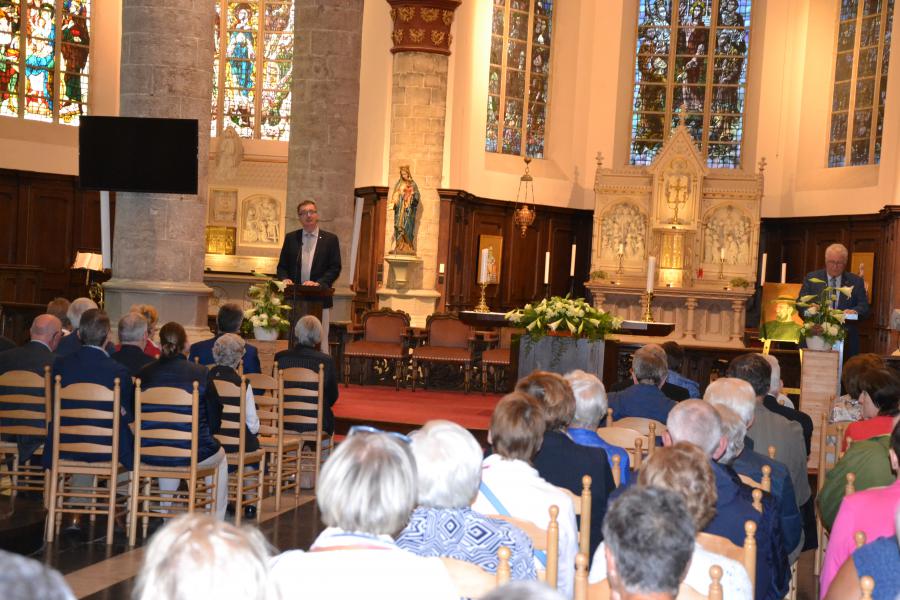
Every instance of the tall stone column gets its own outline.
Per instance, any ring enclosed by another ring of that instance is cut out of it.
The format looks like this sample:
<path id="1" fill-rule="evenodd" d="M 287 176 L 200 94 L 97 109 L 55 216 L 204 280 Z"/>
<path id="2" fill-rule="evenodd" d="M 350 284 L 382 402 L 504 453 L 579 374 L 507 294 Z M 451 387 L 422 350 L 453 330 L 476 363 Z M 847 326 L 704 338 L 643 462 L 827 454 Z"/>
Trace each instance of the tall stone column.
<path id="1" fill-rule="evenodd" d="M 212 82 L 214 3 L 200 1 L 168 2 L 163 10 L 157 0 L 122 0 L 122 46 L 120 80 L 120 115 L 125 116 L 198 119 L 199 123 L 199 166 L 198 195 L 118 193 L 116 199 L 112 278 L 106 285 L 107 309 L 114 321 L 134 303 L 151 303 L 159 310 L 161 322 L 176 321 L 184 325 L 192 341 L 210 336 L 207 326 L 208 298 L 211 291 L 203 282 L 207 193 L 207 170 L 210 135 L 210 107 Z"/>
<path id="2" fill-rule="evenodd" d="M 320 228 L 330 231 L 340 238 L 343 269 L 335 285 L 335 303 L 331 316 L 332 321 L 349 320 L 352 294 L 349 288 L 349 265 L 354 213 L 354 198 L 363 6 L 363 0 L 295 0 L 295 26 L 291 129 L 288 160 L 286 230 L 291 231 L 300 227 L 296 214 L 296 206 L 303 200 L 311 199 L 317 202 L 320 215 Z"/>
<path id="3" fill-rule="evenodd" d="M 409 312 L 414 325 L 424 326 L 426 317 L 434 311 L 439 295 L 435 290 L 437 246 L 439 227 L 440 200 L 437 191 L 442 178 L 448 78 L 448 64 L 452 40 L 451 29 L 455 11 L 461 0 L 387 0 L 394 25 L 392 36 L 393 43 L 392 96 L 389 162 L 389 187 L 393 187 L 399 176 L 400 166 L 409 165 L 411 174 L 418 186 L 421 198 L 418 213 L 416 261 L 411 264 L 401 258 L 387 257 L 391 273 L 384 288 L 378 291 L 381 305 Z M 393 248 L 393 212 L 387 211 L 386 248 Z M 398 267 L 410 269 L 405 284 L 398 276 Z"/>

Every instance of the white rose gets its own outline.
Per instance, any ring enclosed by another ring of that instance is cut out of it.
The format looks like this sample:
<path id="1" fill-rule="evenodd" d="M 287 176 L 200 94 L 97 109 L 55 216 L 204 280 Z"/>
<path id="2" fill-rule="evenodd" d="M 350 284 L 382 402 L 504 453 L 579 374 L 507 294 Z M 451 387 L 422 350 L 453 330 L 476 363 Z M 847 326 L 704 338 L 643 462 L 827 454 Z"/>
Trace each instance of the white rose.
<path id="1" fill-rule="evenodd" d="M 814 304 L 808 307 L 806 311 L 806 314 L 812 316 L 812 315 L 816 315 L 818 312 L 818 306 Z"/>
<path id="2" fill-rule="evenodd" d="M 272 297 L 271 301 L 274 306 L 279 306 L 281 303 L 280 299 L 276 297 Z"/>
<path id="3" fill-rule="evenodd" d="M 254 315 L 250 318 L 251 325 L 256 326 L 260 326 L 260 321 L 258 316 Z"/>

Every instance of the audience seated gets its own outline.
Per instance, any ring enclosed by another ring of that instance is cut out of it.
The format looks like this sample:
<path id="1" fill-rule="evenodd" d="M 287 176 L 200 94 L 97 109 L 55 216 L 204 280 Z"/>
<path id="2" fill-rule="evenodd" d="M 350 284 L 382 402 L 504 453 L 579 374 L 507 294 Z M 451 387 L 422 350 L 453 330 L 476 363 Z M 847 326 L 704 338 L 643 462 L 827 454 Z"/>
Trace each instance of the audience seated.
<path id="1" fill-rule="evenodd" d="M 119 379 L 121 409 L 124 414 L 120 420 L 119 439 L 119 461 L 127 469 L 132 469 L 134 439 L 130 429 L 127 425 L 133 421 L 133 399 L 134 387 L 127 369 L 109 357 L 104 349 L 110 333 L 110 321 L 106 314 L 96 309 L 90 309 L 78 315 L 79 331 L 82 341 L 71 355 L 58 357 L 53 364 L 52 377 L 59 376 L 62 388 L 75 383 L 87 383 L 98 384 L 110 389 L 114 389 L 115 379 Z M 45 443 L 43 458 L 44 467 L 49 469 L 51 465 L 53 436 L 51 423 Z M 62 458 L 84 461 L 97 461 L 110 460 L 97 454 L 61 453 Z M 62 406 L 66 408 L 92 408 L 96 403 L 70 400 L 63 400 Z M 110 444 L 110 439 L 101 437 L 79 436 L 78 441 Z M 102 427 L 110 427 L 110 422 L 101 421 L 96 424 Z"/>
<path id="2" fill-rule="evenodd" d="M 755 596 L 757 600 L 780 600 L 788 591 L 789 573 L 786 550 L 783 542 L 780 522 L 774 500 L 770 494 L 764 494 L 762 514 L 758 512 L 752 505 L 752 489 L 741 482 L 737 474 L 729 467 L 716 462 L 725 452 L 727 441 L 722 434 L 721 421 L 715 409 L 705 401 L 689 400 L 678 404 L 671 412 L 663 438 L 666 446 L 681 442 L 689 442 L 700 448 L 709 458 L 716 481 L 717 494 L 716 515 L 703 531 L 725 537 L 738 546 L 742 546 L 745 538 L 744 523 L 752 519 L 757 525 L 757 544 L 758 548 Z"/>
<path id="3" fill-rule="evenodd" d="M 118 327 L 119 347 L 117 351 L 111 354 L 112 358 L 126 367 L 132 376 L 136 376 L 141 369 L 154 361 L 153 357 L 144 352 L 148 338 L 148 323 L 144 316 L 137 312 L 129 312 L 119 320 Z"/>
<path id="4" fill-rule="evenodd" d="M 473 510 L 470 505 L 477 495 L 481 480 L 482 449 L 469 431 L 451 421 L 433 420 L 411 434 L 411 447 L 416 463 L 418 505 L 412 514 L 409 523 L 396 540 L 398 546 L 420 556 L 431 557 L 448 557 L 474 564 L 491 573 L 496 573 L 498 564 L 498 549 L 502 546 L 510 550 L 511 578 L 518 580 L 532 580 L 536 578 L 532 542 L 525 533 L 503 520 L 488 517 Z"/>
<path id="5" fill-rule="evenodd" d="M 482 600 L 562 600 L 563 596 L 542 582 L 511 581 L 511 582 L 497 588 L 482 598 Z"/>
<path id="6" fill-rule="evenodd" d="M 72 328 L 70 333 L 62 338 L 59 343 L 56 352 L 59 356 L 66 356 L 77 351 L 82 344 L 81 338 L 79 337 L 78 332 L 82 316 L 88 310 L 97 310 L 99 306 L 92 300 L 85 297 L 81 297 L 74 300 L 69 306 L 67 312 L 67 316 Z"/>
<path id="7" fill-rule="evenodd" d="M 566 432 L 575 414 L 575 399 L 571 388 L 566 380 L 558 374 L 544 371 L 536 371 L 517 382 L 516 390 L 530 395 L 541 401 L 544 409 L 545 429 L 540 449 L 532 461 L 540 476 L 549 483 L 566 489 L 579 496 L 583 489 L 583 477 L 588 474 L 592 479 L 591 489 L 592 495 L 590 545 L 591 557 L 602 539 L 602 523 L 606 510 L 609 494 L 616 488 L 606 453 L 602 448 L 579 445 L 570 438 Z"/>
<path id="8" fill-rule="evenodd" d="M 271 572 L 282 598 L 332 598 L 336 600 L 355 600 L 359 598 L 392 598 L 396 600 L 419 600 L 424 597 L 437 600 L 456 600 L 460 595 L 440 559 L 421 557 L 398 547 L 391 538 L 405 528 L 416 503 L 417 469 L 406 435 L 351 430 L 350 434 L 324 465 L 318 487 L 317 502 L 322 520 L 327 527 L 317 538 L 308 552 L 293 549 L 274 558 Z"/>
<path id="9" fill-rule="evenodd" d="M 545 530 L 549 522 L 549 510 L 552 505 L 559 507 L 559 567 L 557 588 L 567 597 L 572 598 L 574 578 L 574 562 L 578 547 L 576 522 L 573 504 L 566 492 L 547 482 L 531 464 L 541 447 L 547 423 L 544 406 L 539 400 L 525 393 L 517 391 L 507 395 L 497 404 L 492 416 L 489 434 L 494 453 L 483 460 L 482 484 L 472 508 L 484 514 L 509 516 L 530 522 Z M 605 456 L 602 463 L 608 469 Z M 591 519 L 603 520 L 595 515 Z M 535 557 L 541 562 L 540 554 Z"/>
<path id="10" fill-rule="evenodd" d="M 751 448 L 765 454 L 769 446 L 776 447 L 776 458 L 788 468 L 798 504 L 802 507 L 810 500 L 811 492 L 807 472 L 807 454 L 801 425 L 769 410 L 763 403 L 771 384 L 771 365 L 759 354 L 751 353 L 736 357 L 728 367 L 727 376 L 747 381 L 753 388 L 756 399 L 753 422 L 748 431 L 748 436 L 753 443 Z"/>
<path id="11" fill-rule="evenodd" d="M 861 408 L 859 404 L 859 397 L 860 393 L 859 382 L 861 376 L 867 369 L 884 369 L 886 365 L 882 357 L 876 354 L 864 353 L 849 358 L 843 365 L 841 377 L 844 395 L 836 398 L 832 406 L 830 422 L 858 421 L 861 417 Z"/>
<path id="12" fill-rule="evenodd" d="M 684 502 L 696 531 L 703 531 L 715 514 L 717 497 L 715 478 L 710 465 L 703 452 L 693 444 L 682 442 L 656 451 L 642 467 L 638 481 L 640 486 L 652 486 L 669 490 L 678 494 Z M 695 542 L 691 564 L 683 582 L 704 595 L 708 589 L 711 581 L 709 573 L 710 567 L 718 564 L 723 570 L 722 584 L 725 597 L 730 599 L 753 600 L 752 585 L 744 566 L 724 556 L 707 551 L 699 544 Z M 604 551 L 597 551 L 591 566 L 590 583 L 601 581 L 608 575 Z"/>
<path id="13" fill-rule="evenodd" d="M 824 595 L 838 571 L 855 548 L 854 534 L 859 531 L 865 533 L 868 540 L 873 540 L 880 536 L 889 536 L 894 534 L 893 523 L 885 516 L 895 513 L 900 506 L 900 479 L 887 486 L 870 488 L 845 497 L 841 503 L 829 536 L 821 576 L 820 589 Z M 900 419 L 890 435 L 889 461 L 894 472 L 900 473 L 900 464 L 897 459 L 900 454 Z"/>
<path id="14" fill-rule="evenodd" d="M 240 335 L 240 330 L 244 318 L 243 311 L 239 305 L 234 303 L 229 303 L 220 307 L 217 317 L 217 328 L 218 332 L 215 337 L 192 344 L 190 348 L 189 357 L 190 362 L 196 360 L 203 365 L 210 365 L 214 363 L 213 346 L 220 336 L 227 334 L 233 334 Z M 250 344 L 246 344 L 243 359 L 243 370 L 244 374 L 261 373 L 261 367 L 257 348 Z"/>
<path id="15" fill-rule="evenodd" d="M 571 386 L 575 399 L 575 413 L 568 431 L 569 436 L 579 445 L 602 448 L 606 453 L 611 468 L 612 466 L 612 457 L 617 455 L 620 459 L 620 485 L 627 485 L 630 477 L 630 460 L 628 452 L 622 448 L 608 443 L 598 436 L 596 431 L 599 425 L 600 420 L 606 417 L 608 405 L 606 393 L 603 384 L 595 375 L 587 373 L 581 370 L 575 370 L 565 375 L 565 379 Z"/>
<path id="16" fill-rule="evenodd" d="M 74 596 L 60 573 L 36 560 L 2 550 L 0 550 L 0 589 L 5 600 L 76 600 Z"/>
<path id="17" fill-rule="evenodd" d="M 215 508 L 216 517 L 224 519 L 227 502 L 227 481 L 228 473 L 225 452 L 212 434 L 208 404 L 206 398 L 208 373 L 206 368 L 188 361 L 185 354 L 187 338 L 184 328 L 179 323 L 169 322 L 162 327 L 159 334 L 162 348 L 160 358 L 142 369 L 138 376 L 142 391 L 158 387 L 173 387 L 192 392 L 194 382 L 198 382 L 198 446 L 197 467 L 218 466 L 218 484 L 215 490 L 216 497 Z M 150 456 L 143 459 L 149 464 L 160 466 L 187 466 L 181 458 L 156 457 Z M 167 491 L 175 491 L 180 483 L 179 479 L 159 478 L 159 489 Z M 190 442 L 173 442 L 171 444 L 189 448 Z M 145 412 L 153 412 L 153 406 L 145 406 L 141 409 Z M 173 411 L 174 407 L 166 407 L 165 410 Z M 212 484 L 211 476 L 206 483 Z"/>
<path id="18" fill-rule="evenodd" d="M 664 354 L 662 358 L 649 344 L 634 352 L 631 371 L 634 384 L 621 391 L 610 393 L 608 397 L 609 407 L 613 409 L 614 420 L 630 417 L 641 417 L 653 419 L 665 423 L 669 412 L 676 403 L 660 390 L 666 380 L 668 369 Z"/>
<path id="19" fill-rule="evenodd" d="M 759 355 L 768 362 L 771 370 L 769 388 L 763 399 L 763 406 L 769 410 L 799 424 L 802 429 L 807 458 L 811 450 L 811 442 L 813 431 L 813 425 L 812 418 L 804 412 L 782 404 L 778 401 L 778 396 L 782 387 L 780 365 L 777 358 L 770 354 Z"/>
<path id="20" fill-rule="evenodd" d="M 32 372 L 43 377 L 46 365 L 51 367 L 56 357 L 54 352 L 61 338 L 61 323 L 57 317 L 49 314 L 42 314 L 35 318 L 30 329 L 30 341 L 20 347 L 0 352 L 0 374 L 18 370 Z M 44 441 L 44 437 L 9 434 L 4 434 L 4 441 L 17 441 L 19 462 L 28 461 Z M 36 405 L 27 405 L 29 410 L 44 410 L 43 394 L 41 389 L 41 396 L 36 401 Z M 14 389 L 1 389 L 2 393 L 32 393 L 32 390 Z M 25 420 L 23 424 L 43 426 L 43 424 L 35 424 Z M 8 420 L 6 424 L 11 424 Z"/>
<path id="21" fill-rule="evenodd" d="M 148 324 L 148 336 L 147 341 L 144 347 L 144 352 L 154 358 L 159 358 L 161 351 L 160 345 L 153 340 L 157 332 L 157 326 L 159 318 L 157 309 L 153 306 L 148 304 L 135 304 L 130 307 L 129 312 L 137 312 L 144 316 Z"/>
<path id="22" fill-rule="evenodd" d="M 153 536 L 146 550 L 142 567 L 132 596 L 133 600 L 185 600 L 197 598 L 209 598 L 217 600 L 270 600 L 277 597 L 269 575 L 269 546 L 258 529 L 238 527 L 197 513 L 180 516 L 172 520 Z"/>
<path id="23" fill-rule="evenodd" d="M 240 388 L 242 380 L 236 369 L 241 363 L 247 345 L 244 339 L 235 334 L 228 333 L 218 337 L 212 351 L 215 364 L 209 371 L 208 376 L 206 398 L 210 419 L 212 434 L 218 433 L 221 426 L 221 417 L 225 401 L 219 396 L 214 383 L 217 380 L 229 382 Z M 248 383 L 246 390 L 245 407 L 245 425 L 246 429 L 245 444 L 244 452 L 252 452 L 260 448 L 257 436 L 260 427 L 260 423 L 256 410 L 255 400 L 252 388 Z"/>
<path id="24" fill-rule="evenodd" d="M 688 391 L 684 388 L 665 380 L 657 386 L 661 390 L 663 395 L 676 402 L 681 401 L 690 397 Z M 646 344 L 636 352 L 640 352 L 645 355 L 649 354 L 657 357 L 666 367 L 665 371 L 668 373 L 668 361 L 666 353 L 660 345 L 656 344 Z M 620 381 L 612 385 L 611 392 L 621 392 L 637 383 L 633 376 L 634 368 L 632 365 L 632 379 Z"/>
<path id="25" fill-rule="evenodd" d="M 731 467 L 740 475 L 744 475 L 758 482 L 763 480 L 762 466 L 769 466 L 771 470 L 771 492 L 775 499 L 781 523 L 784 545 L 790 551 L 789 560 L 794 563 L 803 547 L 804 539 L 803 523 L 793 486 L 787 467 L 780 462 L 746 447 L 746 432 L 753 423 L 756 401 L 754 392 L 749 383 L 740 379 L 724 377 L 709 384 L 704 395 L 704 400 L 717 408 L 723 425 L 723 433 L 728 441 L 728 445 L 719 462 Z"/>
<path id="26" fill-rule="evenodd" d="M 661 346 L 665 352 L 667 359 L 668 373 L 667 382 L 685 389 L 688 393 L 688 398 L 700 398 L 699 384 L 693 380 L 681 374 L 685 354 L 684 351 L 677 342 L 671 340 L 663 343 Z"/>
<path id="27" fill-rule="evenodd" d="M 889 434 L 893 426 L 893 419 L 898 413 L 898 405 L 900 405 L 900 379 L 894 371 L 886 369 L 865 369 L 860 375 L 858 384 L 860 391 L 858 398 L 861 411 L 861 420 L 852 423 L 847 427 L 842 447 L 846 450 L 848 438 L 854 441 L 864 440 L 876 436 Z"/>
<path id="28" fill-rule="evenodd" d="M 637 486 L 628 489 L 612 503 L 604 523 L 605 555 L 611 592 L 614 598 L 674 599 L 685 576 L 694 553 L 696 530 L 683 500 L 677 493 L 662 488 Z"/>
<path id="29" fill-rule="evenodd" d="M 0 335 L 0 353 L 10 350 L 15 348 L 16 346 L 15 342 L 9 338 L 5 336 Z"/>
<path id="30" fill-rule="evenodd" d="M 330 434 L 334 432 L 333 406 L 337 402 L 339 393 L 334 362 L 331 356 L 317 350 L 322 340 L 323 330 L 321 322 L 315 316 L 307 315 L 298 320 L 294 328 L 296 345 L 291 349 L 280 351 L 275 356 L 275 361 L 279 370 L 294 368 L 305 368 L 318 373 L 320 364 L 324 365 L 324 385 L 323 430 Z M 299 432 L 315 430 L 315 425 L 307 425 L 286 423 L 285 427 Z M 298 411 L 299 414 L 315 417 L 315 412 Z M 289 384 L 307 386 L 312 384 Z"/>
<path id="31" fill-rule="evenodd" d="M 851 557 L 845 561 L 830 586 L 824 600 L 854 600 L 863 598 L 860 592 L 860 578 L 867 576 L 873 578 L 875 585 L 872 600 L 896 600 L 900 595 L 900 532 L 900 508 L 894 514 L 893 523 L 881 516 L 894 530 L 854 551 Z"/>
<path id="32" fill-rule="evenodd" d="M 70 303 L 66 298 L 60 297 L 56 297 L 47 304 L 46 314 L 49 314 L 58 318 L 62 325 L 62 335 L 68 335 L 73 330 L 67 314 L 70 304 Z"/>

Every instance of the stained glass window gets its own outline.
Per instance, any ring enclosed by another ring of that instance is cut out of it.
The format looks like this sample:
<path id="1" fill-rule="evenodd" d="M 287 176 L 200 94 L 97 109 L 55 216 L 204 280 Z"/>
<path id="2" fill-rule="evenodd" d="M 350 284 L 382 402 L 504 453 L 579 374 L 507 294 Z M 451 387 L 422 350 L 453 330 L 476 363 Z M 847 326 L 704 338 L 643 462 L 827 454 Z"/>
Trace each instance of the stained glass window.
<path id="1" fill-rule="evenodd" d="M 77 125 L 81 115 L 87 113 L 89 65 L 90 23 L 90 0 L 0 0 L 0 115 L 49 122 Z"/>
<path id="2" fill-rule="evenodd" d="M 894 0 L 840 0 L 837 50 L 835 62 L 833 98 L 829 131 L 828 167 L 836 167 L 876 164 L 880 162 L 885 104 L 886 98 Z"/>
<path id="3" fill-rule="evenodd" d="M 751 0 L 639 0 L 630 156 L 631 164 L 644 165 L 650 163 L 661 147 L 668 131 L 677 125 L 679 112 L 683 112 L 683 122 L 706 157 L 709 167 L 739 168 L 741 159 L 751 18 Z"/>
<path id="4" fill-rule="evenodd" d="M 553 0 L 494 0 L 485 145 L 486 151 L 542 158 L 544 156 L 550 68 Z"/>
<path id="5" fill-rule="evenodd" d="M 248 0 L 237 2 L 226 0 L 216 0 L 215 55 L 213 71 L 212 120 L 212 135 L 216 135 L 231 126 L 241 137 L 285 141 L 289 139 L 291 103 L 291 73 L 293 50 L 294 9 L 292 0 Z"/>

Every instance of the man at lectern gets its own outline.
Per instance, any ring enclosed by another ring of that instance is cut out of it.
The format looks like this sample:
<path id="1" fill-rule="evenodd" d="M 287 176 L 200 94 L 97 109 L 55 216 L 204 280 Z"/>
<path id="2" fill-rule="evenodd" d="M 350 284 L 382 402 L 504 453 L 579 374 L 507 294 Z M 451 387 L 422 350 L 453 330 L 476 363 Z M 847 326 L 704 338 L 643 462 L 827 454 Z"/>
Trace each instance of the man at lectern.
<path id="1" fill-rule="evenodd" d="M 319 229 L 318 225 L 319 217 L 316 203 L 311 200 L 304 200 L 297 207 L 298 218 L 302 227 L 286 235 L 277 267 L 277 277 L 282 279 L 285 283 L 324 288 L 331 288 L 342 270 L 339 240 L 335 234 Z M 333 304 L 332 298 L 328 296 L 323 298 L 323 312 L 322 319 L 324 339 L 327 340 L 329 316 L 329 310 Z M 327 341 L 323 345 L 323 351 L 327 352 Z"/>
<path id="2" fill-rule="evenodd" d="M 869 315 L 870 307 L 865 288 L 864 280 L 856 274 L 845 271 L 849 256 L 848 250 L 843 244 L 835 244 L 829 245 L 825 252 L 825 258 L 826 268 L 808 273 L 805 279 L 798 297 L 820 293 L 825 285 L 833 288 L 842 287 L 852 287 L 850 297 L 837 293 L 834 308 L 841 309 L 847 314 L 856 314 L 858 320 L 864 319 Z M 845 321 L 846 335 L 844 351 L 844 360 L 859 353 L 859 342 L 858 321 Z M 825 283 L 810 282 L 810 279 L 818 279 Z"/>

